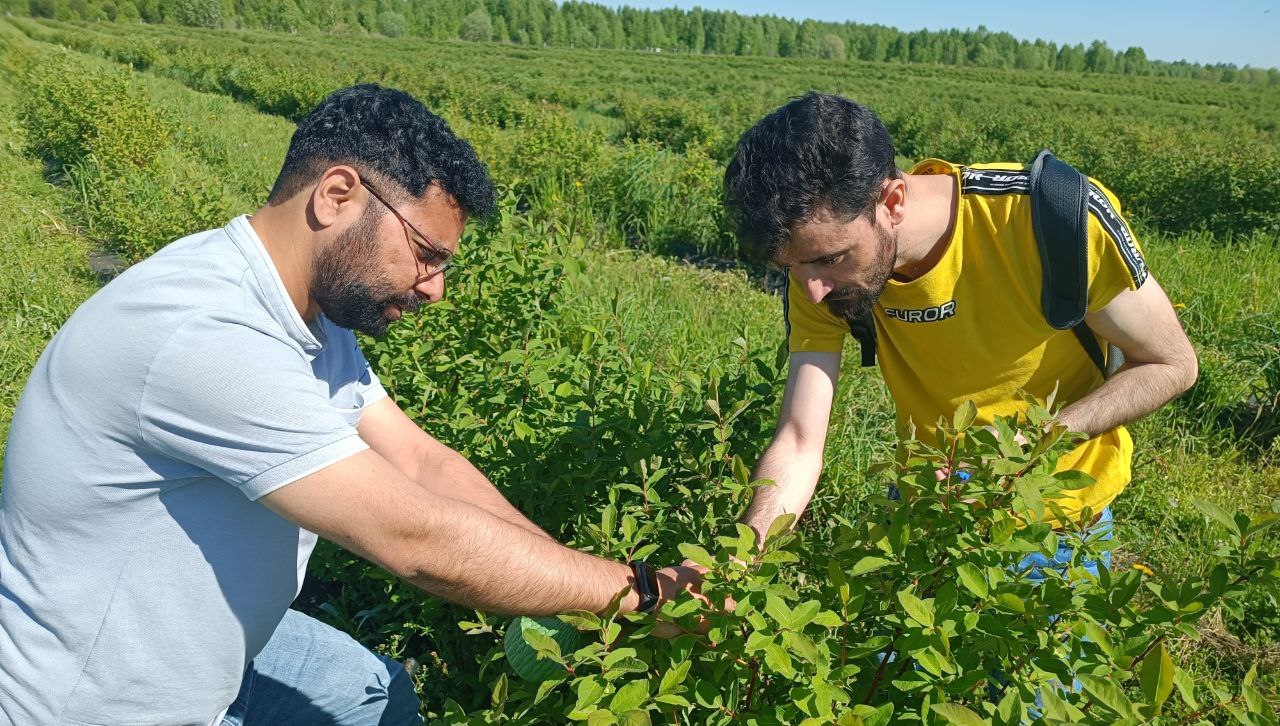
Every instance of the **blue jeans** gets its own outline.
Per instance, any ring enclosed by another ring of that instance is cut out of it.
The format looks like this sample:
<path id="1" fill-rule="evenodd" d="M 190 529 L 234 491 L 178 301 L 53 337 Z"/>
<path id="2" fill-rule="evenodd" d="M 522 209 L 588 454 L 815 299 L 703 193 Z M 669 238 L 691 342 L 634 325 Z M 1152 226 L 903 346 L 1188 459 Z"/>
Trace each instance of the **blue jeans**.
<path id="1" fill-rule="evenodd" d="M 1082 543 L 1082 538 L 1077 532 L 1059 532 L 1058 539 L 1058 549 L 1052 559 L 1037 551 L 1023 558 L 1014 569 L 1014 573 L 1029 570 L 1028 579 L 1032 582 L 1040 583 L 1044 581 L 1045 577 L 1042 571 L 1047 568 L 1053 568 L 1064 574 L 1075 550 Z M 1084 536 L 1101 535 L 1102 540 L 1111 540 L 1113 536 L 1113 522 L 1111 508 L 1107 507 L 1102 511 L 1098 520 L 1087 529 Z M 1097 577 L 1099 560 L 1090 560 L 1081 563 L 1086 570 Z M 1111 550 L 1101 552 L 1100 561 L 1110 569 L 1111 565 Z"/>
<path id="2" fill-rule="evenodd" d="M 223 718 L 222 726 L 405 726 L 421 724 L 420 703 L 410 677 L 395 659 L 373 653 L 346 634 L 294 610 L 288 610 L 268 643 L 247 668 L 239 694 Z"/>

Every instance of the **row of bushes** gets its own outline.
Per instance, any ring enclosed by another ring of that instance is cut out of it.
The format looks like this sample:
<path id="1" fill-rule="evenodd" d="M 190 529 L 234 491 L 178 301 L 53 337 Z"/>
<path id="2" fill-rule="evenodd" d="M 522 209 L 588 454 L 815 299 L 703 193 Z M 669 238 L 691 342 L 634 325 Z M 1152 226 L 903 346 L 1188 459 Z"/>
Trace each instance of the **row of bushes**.
<path id="1" fill-rule="evenodd" d="M 962 162 L 1030 159 L 1039 148 L 1048 147 L 1113 188 L 1136 219 L 1153 228 L 1173 232 L 1202 229 L 1216 233 L 1272 231 L 1280 224 L 1280 150 L 1272 135 L 1218 117 L 1182 118 L 1181 113 L 1096 95 L 1033 89 L 1024 97 L 991 101 L 991 88 L 946 83 L 952 97 L 946 105 L 935 101 L 941 90 L 922 80 L 903 87 L 878 78 L 856 96 L 872 105 L 883 117 L 903 157 L 937 156 Z M 149 65 L 201 89 L 228 93 L 266 112 L 297 119 L 330 90 L 360 80 L 376 79 L 408 89 L 448 117 L 519 131 L 530 115 L 545 115 L 549 104 L 529 99 L 518 80 L 486 83 L 476 79 L 476 65 L 487 61 L 456 48 L 451 61 L 426 73 L 419 62 L 408 62 L 389 47 L 374 45 L 352 54 L 343 44 L 355 41 L 281 40 L 269 48 L 255 36 L 195 33 L 158 41 L 129 39 L 64 24 L 54 29 L 28 21 L 23 26 L 35 35 L 128 62 L 145 57 Z M 580 143 L 583 110 L 617 118 L 604 142 L 612 148 L 631 140 L 659 145 L 699 166 L 700 156 L 725 161 L 739 133 L 788 91 L 775 89 L 766 97 L 744 102 L 725 91 L 704 99 L 683 88 L 656 95 L 667 87 L 641 84 L 599 88 L 593 100 L 568 93 L 550 108 L 565 112 L 555 121 L 569 148 Z M 683 241 L 723 256 L 735 253 L 722 219 L 711 214 L 694 227 L 716 227 L 714 234 L 702 231 Z M 719 205 L 719 175 L 707 173 L 702 183 L 685 189 L 694 208 L 709 209 Z M 608 176 L 609 170 L 598 164 L 585 167 L 584 185 L 590 176 Z M 526 179 L 537 174 L 518 163 L 515 170 Z M 244 47 L 245 53 L 226 52 L 227 43 Z M 1118 102 L 1130 105 L 1125 114 L 1116 111 Z M 651 245 L 662 247 L 666 240 L 650 240 Z"/>
<path id="2" fill-rule="evenodd" d="M 54 174 L 59 175 L 81 200 L 90 235 L 130 261 L 141 259 L 155 250 L 159 240 L 168 241 L 197 227 L 221 224 L 241 202 L 220 185 L 218 177 L 175 146 L 176 122 L 157 110 L 126 68 L 89 63 L 84 57 L 61 49 L 31 47 L 10 53 L 4 61 L 22 87 L 20 111 L 32 151 L 46 159 Z"/>

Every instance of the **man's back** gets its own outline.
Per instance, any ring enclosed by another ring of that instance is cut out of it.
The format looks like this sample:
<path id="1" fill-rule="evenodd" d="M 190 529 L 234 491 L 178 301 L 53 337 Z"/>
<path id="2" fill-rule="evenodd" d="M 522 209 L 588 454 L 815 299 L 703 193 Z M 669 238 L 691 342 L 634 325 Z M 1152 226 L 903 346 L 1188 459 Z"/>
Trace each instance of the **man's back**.
<path id="1" fill-rule="evenodd" d="M 354 431 L 364 404 L 383 394 L 355 345 L 354 337 L 320 317 L 309 329 L 296 314 L 265 251 L 244 217 L 224 228 L 184 238 L 127 271 L 80 307 L 49 345 L 32 374 L 13 419 L 0 492 L 0 689 L 0 723 L 210 723 L 235 697 L 245 665 L 266 642 L 301 585 L 302 571 L 316 539 L 254 501 L 258 496 L 364 446 Z"/>

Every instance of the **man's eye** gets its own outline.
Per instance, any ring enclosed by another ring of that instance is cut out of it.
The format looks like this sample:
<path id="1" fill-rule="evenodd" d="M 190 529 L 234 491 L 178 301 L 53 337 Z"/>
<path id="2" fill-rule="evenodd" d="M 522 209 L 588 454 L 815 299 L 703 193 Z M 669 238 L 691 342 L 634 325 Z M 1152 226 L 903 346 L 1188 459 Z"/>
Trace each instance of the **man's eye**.
<path id="1" fill-rule="evenodd" d="M 819 259 L 817 264 L 824 267 L 831 267 L 839 263 L 844 255 L 842 253 L 831 257 Z"/>

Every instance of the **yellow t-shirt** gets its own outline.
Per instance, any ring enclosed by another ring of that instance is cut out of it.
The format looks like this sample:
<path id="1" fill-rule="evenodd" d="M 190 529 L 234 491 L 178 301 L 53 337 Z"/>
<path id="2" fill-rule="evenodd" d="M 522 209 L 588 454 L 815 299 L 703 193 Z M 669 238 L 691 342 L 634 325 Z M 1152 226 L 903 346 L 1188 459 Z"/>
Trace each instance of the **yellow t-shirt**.
<path id="1" fill-rule="evenodd" d="M 918 164 L 910 174 L 949 174 L 955 178 L 960 190 L 955 228 L 942 259 L 924 275 L 910 282 L 889 281 L 873 311 L 879 366 L 896 405 L 898 436 L 904 438 L 909 422 L 914 422 L 919 437 L 930 441 L 940 416 L 950 416 L 961 402 L 972 399 L 978 407 L 978 424 L 990 424 L 996 416 L 1013 414 L 1025 407 L 1016 394 L 1021 389 L 1045 399 L 1057 386 L 1057 400 L 1068 405 L 1102 384 L 1103 377 L 1071 330 L 1054 330 L 1045 319 L 1041 307 L 1042 267 L 1031 221 L 1028 172 L 1019 164 L 986 164 L 964 167 L 931 158 Z M 1100 310 L 1124 289 L 1138 289 L 1148 276 L 1143 256 L 1112 192 L 1094 180 L 1089 200 L 1089 312 Z M 1060 459 L 1059 470 L 1078 469 L 1097 479 L 1094 485 L 1065 493 L 1057 502 L 1072 516 L 1086 506 L 1097 512 L 1111 503 L 1129 482 L 1133 443 L 1125 427 L 1117 427 L 1083 443 Z M 791 352 L 839 352 L 849 327 L 824 305 L 811 303 L 795 280 L 788 281 L 785 310 Z"/>

